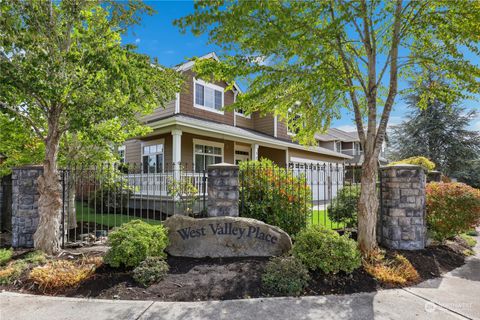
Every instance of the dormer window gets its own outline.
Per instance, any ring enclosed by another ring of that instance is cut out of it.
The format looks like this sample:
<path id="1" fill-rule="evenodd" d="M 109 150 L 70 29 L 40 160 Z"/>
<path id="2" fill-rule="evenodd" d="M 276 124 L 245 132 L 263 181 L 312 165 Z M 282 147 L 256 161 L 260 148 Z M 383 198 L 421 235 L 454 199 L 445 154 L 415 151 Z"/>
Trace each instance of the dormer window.
<path id="1" fill-rule="evenodd" d="M 224 90 L 222 87 L 209 83 L 203 81 L 198 79 L 194 79 L 194 106 L 197 108 L 219 113 L 223 114 L 224 98 Z"/>

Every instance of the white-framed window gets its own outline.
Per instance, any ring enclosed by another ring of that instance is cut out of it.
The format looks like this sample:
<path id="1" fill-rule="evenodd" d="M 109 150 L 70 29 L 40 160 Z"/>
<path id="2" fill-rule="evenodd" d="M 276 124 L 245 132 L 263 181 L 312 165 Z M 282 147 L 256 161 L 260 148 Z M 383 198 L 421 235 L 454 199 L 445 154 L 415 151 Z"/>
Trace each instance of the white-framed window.
<path id="1" fill-rule="evenodd" d="M 208 165 L 215 164 L 223 162 L 224 148 L 223 143 L 214 142 L 194 139 L 194 159 L 193 159 L 196 172 L 201 172 L 207 169 Z"/>
<path id="2" fill-rule="evenodd" d="M 142 173 L 162 173 L 164 170 L 164 145 L 163 141 L 157 141 L 150 142 L 146 142 L 142 143 Z"/>
<path id="3" fill-rule="evenodd" d="M 126 162 L 126 156 L 125 151 L 126 153 L 126 148 L 123 144 L 123 146 L 119 146 L 117 150 L 118 155 L 120 163 L 122 163 L 122 164 Z"/>
<path id="4" fill-rule="evenodd" d="M 194 79 L 194 107 L 218 113 L 224 114 L 223 110 L 224 104 L 224 88 L 198 79 Z"/>
<path id="5" fill-rule="evenodd" d="M 342 152 L 342 142 L 340 141 L 336 141 L 335 144 L 335 151 L 338 152 Z"/>

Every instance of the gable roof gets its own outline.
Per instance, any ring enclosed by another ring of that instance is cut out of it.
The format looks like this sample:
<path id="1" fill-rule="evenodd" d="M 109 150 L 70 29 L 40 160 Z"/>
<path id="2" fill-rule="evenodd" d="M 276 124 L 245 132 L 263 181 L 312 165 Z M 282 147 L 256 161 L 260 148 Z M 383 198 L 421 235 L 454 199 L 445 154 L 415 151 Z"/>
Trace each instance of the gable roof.
<path id="1" fill-rule="evenodd" d="M 190 60 L 177 66 L 175 68 L 176 71 L 183 72 L 192 69 L 196 61 Z M 199 59 L 212 59 L 216 61 L 220 61 L 220 60 L 214 51 L 200 57 L 197 58 Z M 240 93 L 242 93 L 242 91 L 240 87 L 235 83 L 233 85 L 236 91 Z"/>
<path id="2" fill-rule="evenodd" d="M 315 134 L 315 138 L 320 141 L 334 141 L 353 142 L 357 142 L 359 141 L 358 134 L 356 131 L 349 131 L 351 132 L 341 130 L 336 128 L 329 128 L 325 134 L 318 134 L 320 133 Z"/>

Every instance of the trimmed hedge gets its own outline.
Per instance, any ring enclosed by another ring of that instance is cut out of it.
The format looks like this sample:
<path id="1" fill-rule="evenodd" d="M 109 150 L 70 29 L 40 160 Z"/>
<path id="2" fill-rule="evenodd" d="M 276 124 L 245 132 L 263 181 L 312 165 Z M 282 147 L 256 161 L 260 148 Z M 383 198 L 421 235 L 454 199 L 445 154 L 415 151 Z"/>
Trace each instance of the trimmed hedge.
<path id="1" fill-rule="evenodd" d="M 430 232 L 435 239 L 441 241 L 452 237 L 475 228 L 480 222 L 480 190 L 474 188 L 462 183 L 443 183 L 433 182 L 426 185 L 426 191 L 427 226 Z"/>
<path id="2" fill-rule="evenodd" d="M 118 267 L 122 265 L 128 267 L 135 267 L 148 257 L 165 257 L 164 250 L 168 244 L 167 230 L 161 225 L 151 225 L 140 220 L 133 220 L 124 224 L 109 235 L 108 243 L 111 247 L 105 257 L 105 262 L 113 267 Z"/>
<path id="3" fill-rule="evenodd" d="M 340 236 L 336 231 L 330 230 L 320 225 L 314 225 L 302 231 L 297 236 L 293 249 L 293 253 L 309 270 L 320 270 L 325 273 L 337 273 L 341 271 L 349 273 L 361 266 L 361 255 L 356 242 L 348 237 L 348 234 Z"/>

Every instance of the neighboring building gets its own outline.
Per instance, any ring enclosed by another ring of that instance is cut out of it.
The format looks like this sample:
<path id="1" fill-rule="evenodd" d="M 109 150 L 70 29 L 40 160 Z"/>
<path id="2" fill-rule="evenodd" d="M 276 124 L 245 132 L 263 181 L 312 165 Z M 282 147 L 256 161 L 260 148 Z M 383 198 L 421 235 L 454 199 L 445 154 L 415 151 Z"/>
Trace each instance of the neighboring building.
<path id="1" fill-rule="evenodd" d="M 323 146 L 305 147 L 293 142 L 285 124 L 272 114 L 262 116 L 257 112 L 247 116 L 240 111 L 224 111 L 224 107 L 234 103 L 237 95 L 241 93 L 240 87 L 235 86 L 233 91 L 226 91 L 227 83 L 209 83 L 196 78 L 192 70 L 193 62 L 187 62 L 177 67 L 177 71 L 182 72 L 186 77 L 184 90 L 176 95 L 176 99 L 167 104 L 165 108 L 158 108 L 151 114 L 141 119 L 154 130 L 148 135 L 127 141 L 124 147 L 119 149 L 125 162 L 138 164 L 143 173 L 161 173 L 166 171 L 169 165 L 181 163 L 186 169 L 199 173 L 206 169 L 208 165 L 221 162 L 232 163 L 263 158 L 267 158 L 282 166 L 288 163 L 341 163 L 352 158 L 348 155 Z M 213 52 L 201 58 L 218 59 Z"/>
<path id="2" fill-rule="evenodd" d="M 363 152 L 358 135 L 356 131 L 347 132 L 336 128 L 330 128 L 325 134 L 316 134 L 315 138 L 318 142 L 318 146 L 325 148 L 351 156 L 352 158 L 345 161 L 347 179 L 358 181 L 360 177 L 355 171 L 361 168 L 364 158 Z M 384 140 L 379 158 L 380 165 L 384 165 L 388 163 L 388 161 L 385 157 L 386 141 Z"/>

